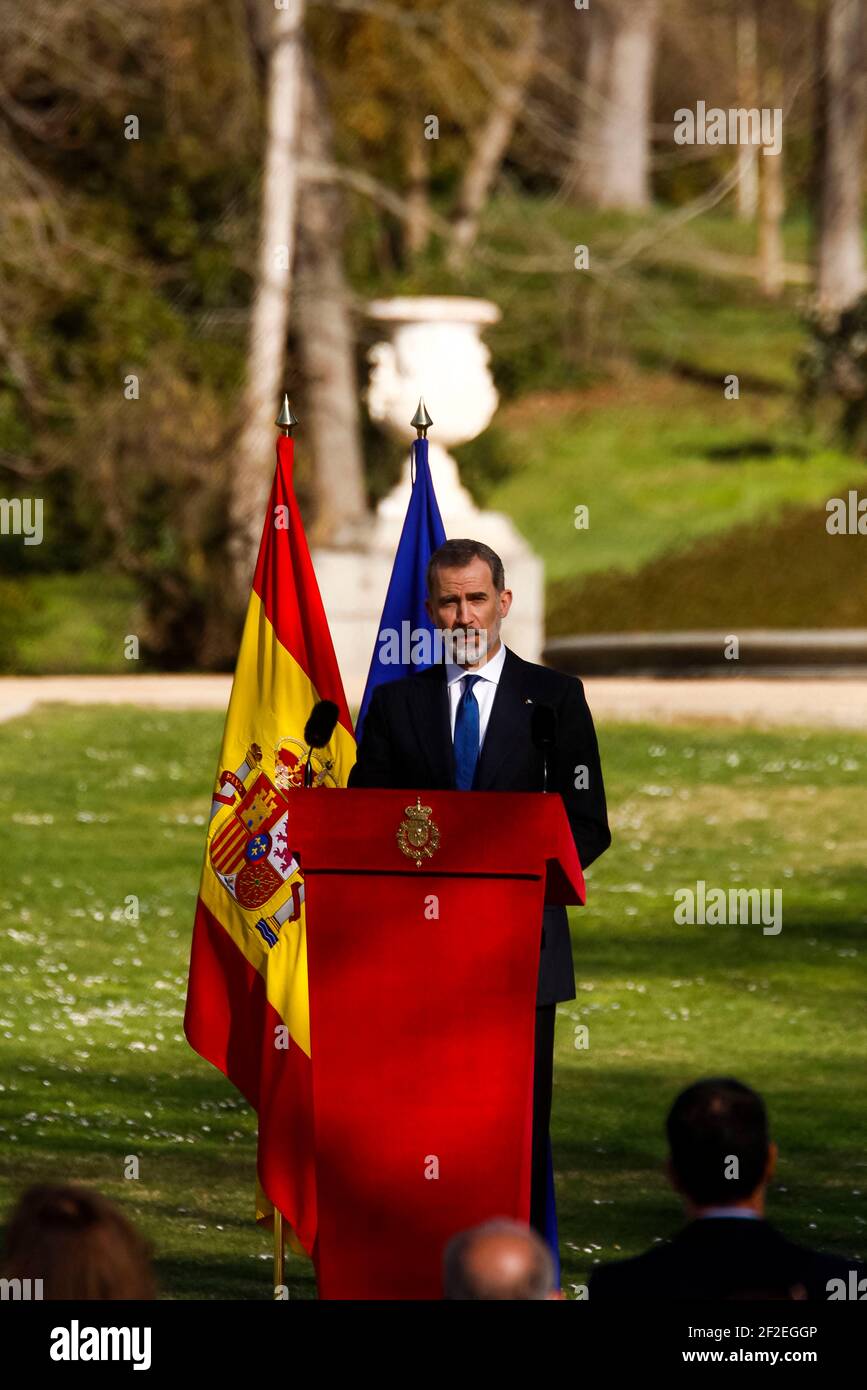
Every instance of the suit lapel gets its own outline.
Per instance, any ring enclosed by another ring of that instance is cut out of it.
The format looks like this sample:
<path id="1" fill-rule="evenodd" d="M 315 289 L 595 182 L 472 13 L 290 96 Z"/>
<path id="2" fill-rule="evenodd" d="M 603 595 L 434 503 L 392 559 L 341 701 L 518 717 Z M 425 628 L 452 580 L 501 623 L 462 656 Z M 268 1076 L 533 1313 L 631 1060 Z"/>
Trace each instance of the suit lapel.
<path id="1" fill-rule="evenodd" d="M 529 726 L 529 713 L 525 706 L 527 695 L 522 682 L 522 662 L 508 648 L 493 702 L 480 759 L 477 767 L 474 788 L 480 790 L 489 790 L 501 765 L 508 754 L 524 748 Z"/>
<path id="2" fill-rule="evenodd" d="M 455 789 L 455 764 L 444 665 L 438 665 L 428 670 L 411 683 L 412 694 L 411 709 L 415 735 L 431 773 L 431 786 Z"/>

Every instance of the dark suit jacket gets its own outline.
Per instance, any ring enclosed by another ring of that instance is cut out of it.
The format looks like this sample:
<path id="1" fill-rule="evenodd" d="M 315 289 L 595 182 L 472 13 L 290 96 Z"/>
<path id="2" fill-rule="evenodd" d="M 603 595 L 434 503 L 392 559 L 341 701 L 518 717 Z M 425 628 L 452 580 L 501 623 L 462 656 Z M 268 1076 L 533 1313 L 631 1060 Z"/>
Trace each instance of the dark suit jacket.
<path id="1" fill-rule="evenodd" d="M 589 1300 L 656 1300 L 790 1298 L 793 1287 L 803 1285 L 809 1299 L 828 1300 L 827 1281 L 833 1278 L 847 1279 L 849 1270 L 854 1268 L 862 1278 L 865 1269 L 854 1260 L 815 1251 L 791 1242 L 765 1220 L 707 1217 L 693 1221 L 671 1240 L 634 1258 L 596 1267 L 589 1282 Z"/>
<path id="2" fill-rule="evenodd" d="M 531 738 L 532 704 L 550 704 L 558 714 L 558 740 L 548 788 L 562 795 L 582 866 L 586 869 L 611 843 L 596 735 L 580 680 L 523 660 L 507 649 L 477 768 L 474 790 L 499 791 L 542 791 L 542 759 Z M 455 772 L 445 668 L 442 664 L 377 687 L 367 712 L 356 764 L 349 776 L 349 787 L 376 787 L 415 790 L 454 790 Z M 576 990 L 567 917 L 564 907 L 548 907 L 544 911 L 536 1005 L 575 998 Z M 586 764 L 589 776 L 587 789 L 575 790 L 575 767 Z"/>

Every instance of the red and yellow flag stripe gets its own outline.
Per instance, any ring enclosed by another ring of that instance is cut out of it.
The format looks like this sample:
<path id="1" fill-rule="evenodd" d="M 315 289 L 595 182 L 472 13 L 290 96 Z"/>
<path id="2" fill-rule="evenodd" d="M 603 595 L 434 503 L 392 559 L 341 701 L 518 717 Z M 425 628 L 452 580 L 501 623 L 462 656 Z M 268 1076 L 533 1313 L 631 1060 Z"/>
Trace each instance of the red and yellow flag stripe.
<path id="1" fill-rule="evenodd" d="M 189 1043 L 238 1087 L 259 1115 L 258 1176 L 266 1197 L 281 1211 L 308 1253 L 312 1253 L 316 1230 L 306 933 L 302 872 L 291 859 L 291 826 L 273 820 L 280 810 L 279 790 L 298 777 L 304 755 L 303 727 L 316 701 L 332 699 L 340 711 L 332 740 L 314 761 L 324 780 L 311 794 L 324 794 L 326 786 L 345 786 L 356 755 L 353 730 L 292 484 L 293 440 L 278 440 L 277 462 L 228 709 L 194 927 L 185 1027 Z M 267 851 L 271 863 L 266 884 L 279 882 L 270 898 L 261 902 L 232 870 Z M 237 816 L 242 797 L 264 772 L 267 804 Z M 268 834 L 251 843 L 260 822 L 285 836 L 282 858 Z M 212 862 L 211 847 L 218 834 L 221 840 Z"/>

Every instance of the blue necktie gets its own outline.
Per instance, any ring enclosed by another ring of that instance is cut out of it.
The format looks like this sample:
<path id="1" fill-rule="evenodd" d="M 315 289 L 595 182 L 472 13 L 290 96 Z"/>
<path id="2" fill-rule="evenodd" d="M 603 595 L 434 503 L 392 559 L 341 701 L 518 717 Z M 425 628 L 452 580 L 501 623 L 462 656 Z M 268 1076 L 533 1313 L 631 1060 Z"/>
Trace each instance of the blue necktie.
<path id="1" fill-rule="evenodd" d="M 454 736 L 454 750 L 456 774 L 456 786 L 458 790 L 471 790 L 479 755 L 480 716 L 478 704 L 472 686 L 481 678 L 476 675 L 466 675 L 461 682 L 463 689 L 456 713 Z"/>

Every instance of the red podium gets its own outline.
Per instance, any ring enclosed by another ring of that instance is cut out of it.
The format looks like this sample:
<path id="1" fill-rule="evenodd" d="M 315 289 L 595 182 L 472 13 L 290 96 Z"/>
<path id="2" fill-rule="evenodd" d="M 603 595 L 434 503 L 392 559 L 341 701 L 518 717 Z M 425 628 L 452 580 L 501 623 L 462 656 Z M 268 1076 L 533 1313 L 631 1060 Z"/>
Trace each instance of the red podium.
<path id="1" fill-rule="evenodd" d="M 440 1298 L 442 1249 L 451 1234 L 494 1216 L 529 1217 L 535 1005 L 543 903 L 584 903 L 584 878 L 560 796 L 539 794 L 341 790 L 289 792 L 291 837 L 305 877 L 317 1198 L 319 1294 L 324 1298 Z"/>

